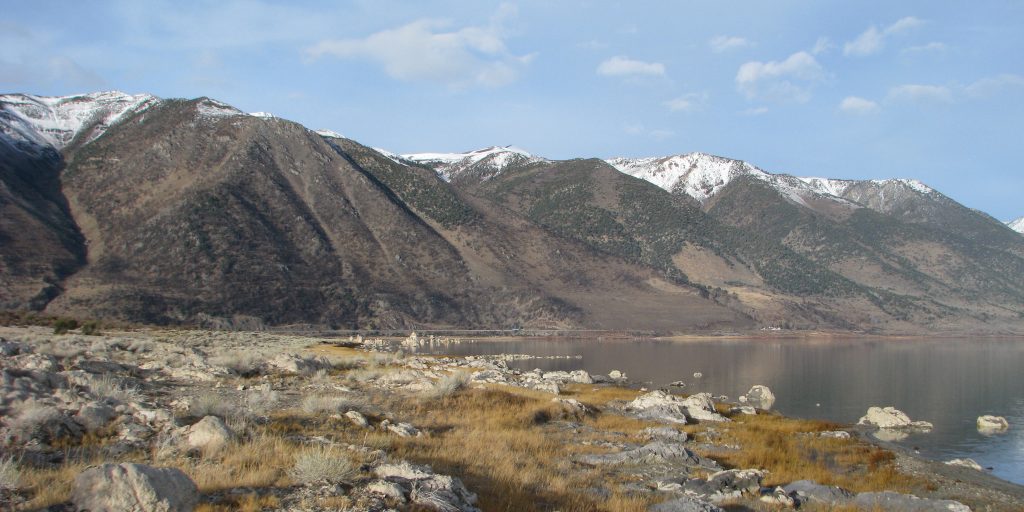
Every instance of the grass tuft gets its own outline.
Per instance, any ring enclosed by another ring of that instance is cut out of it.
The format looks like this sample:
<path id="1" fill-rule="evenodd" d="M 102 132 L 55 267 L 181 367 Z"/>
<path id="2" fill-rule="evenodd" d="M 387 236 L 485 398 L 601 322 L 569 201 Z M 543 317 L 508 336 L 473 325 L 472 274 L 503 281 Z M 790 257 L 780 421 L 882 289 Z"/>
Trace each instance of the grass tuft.
<path id="1" fill-rule="evenodd" d="M 296 456 L 294 465 L 288 473 L 291 478 L 298 483 L 305 484 L 320 482 L 342 482 L 347 481 L 359 473 L 359 465 L 345 453 L 333 447 L 318 446 L 305 449 Z"/>

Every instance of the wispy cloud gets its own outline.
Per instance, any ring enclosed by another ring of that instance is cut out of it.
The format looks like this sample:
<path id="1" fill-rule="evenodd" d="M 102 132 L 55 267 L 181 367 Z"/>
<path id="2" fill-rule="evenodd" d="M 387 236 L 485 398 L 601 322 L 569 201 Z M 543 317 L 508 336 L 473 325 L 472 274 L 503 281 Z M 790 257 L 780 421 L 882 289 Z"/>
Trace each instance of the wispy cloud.
<path id="1" fill-rule="evenodd" d="M 903 49 L 901 53 L 905 55 L 944 52 L 948 47 L 942 42 L 932 42 L 922 45 L 911 46 Z"/>
<path id="2" fill-rule="evenodd" d="M 876 112 L 880 110 L 879 106 L 876 102 L 863 98 L 854 96 L 850 96 L 843 99 L 839 105 L 840 110 L 848 113 L 859 114 L 868 114 Z"/>
<path id="3" fill-rule="evenodd" d="M 765 114 L 769 112 L 768 107 L 760 106 L 762 107 L 756 107 L 747 109 L 740 112 L 740 114 L 748 116 L 757 116 Z"/>
<path id="4" fill-rule="evenodd" d="M 638 123 L 634 124 L 631 124 L 624 127 L 624 132 L 630 135 L 641 136 L 648 137 L 659 141 L 667 139 L 675 136 L 675 132 L 667 129 L 649 129 L 642 124 Z"/>
<path id="5" fill-rule="evenodd" d="M 874 54 L 882 50 L 885 45 L 885 40 L 889 37 L 917 27 L 925 22 L 913 16 L 909 16 L 901 19 L 885 27 L 879 27 L 874 25 L 870 26 L 855 39 L 844 44 L 843 53 L 846 56 L 866 56 Z"/>
<path id="6" fill-rule="evenodd" d="M 836 47 L 835 44 L 827 37 L 819 37 L 816 42 L 811 51 L 812 55 L 820 55 L 825 53 Z"/>
<path id="7" fill-rule="evenodd" d="M 949 87 L 937 85 L 911 84 L 906 84 L 893 87 L 890 89 L 886 98 L 888 101 L 899 102 L 928 102 L 949 103 L 953 101 L 953 92 Z"/>
<path id="8" fill-rule="evenodd" d="M 720 53 L 740 48 L 749 47 L 753 45 L 750 41 L 742 37 L 719 35 L 709 40 L 708 44 L 714 53 Z"/>
<path id="9" fill-rule="evenodd" d="M 672 112 L 689 112 L 700 108 L 707 100 L 707 93 L 688 93 L 672 99 L 663 104 Z"/>
<path id="10" fill-rule="evenodd" d="M 503 7 L 489 25 L 454 29 L 448 21 L 423 19 L 392 29 L 383 30 L 360 39 L 324 40 L 306 49 L 306 54 L 313 60 L 327 56 L 345 59 L 365 59 L 379 64 L 390 77 L 404 81 L 429 81 L 443 83 L 456 88 L 472 85 L 501 86 L 514 81 L 522 68 L 532 60 L 535 54 L 516 56 L 509 51 L 505 43 L 506 35 L 500 22 L 511 14 Z"/>
<path id="11" fill-rule="evenodd" d="M 996 76 L 983 78 L 972 83 L 964 88 L 964 93 L 973 98 L 981 98 L 993 96 L 1004 90 L 1015 88 L 1024 88 L 1024 76 L 1013 74 L 1001 74 Z"/>
<path id="12" fill-rule="evenodd" d="M 802 51 L 793 54 L 781 61 L 751 61 L 740 66 L 735 79 L 738 90 L 749 99 L 765 99 L 775 101 L 787 101 L 806 102 L 810 97 L 810 91 L 814 84 L 825 79 L 825 71 L 815 58 L 809 53 Z"/>
<path id="13" fill-rule="evenodd" d="M 627 57 L 619 56 L 615 56 L 600 63 L 596 70 L 598 74 L 606 76 L 664 76 L 666 71 L 664 64 L 657 62 L 649 62 L 631 59 Z"/>

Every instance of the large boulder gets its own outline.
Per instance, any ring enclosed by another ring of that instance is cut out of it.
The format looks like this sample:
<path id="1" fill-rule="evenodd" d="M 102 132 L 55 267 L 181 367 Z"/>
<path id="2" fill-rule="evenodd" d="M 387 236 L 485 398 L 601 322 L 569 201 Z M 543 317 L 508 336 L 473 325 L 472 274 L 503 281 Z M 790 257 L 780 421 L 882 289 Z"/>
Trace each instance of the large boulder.
<path id="1" fill-rule="evenodd" d="M 772 391 L 767 386 L 761 385 L 754 385 L 748 392 L 747 394 L 741 397 L 741 401 L 747 402 L 756 407 L 767 410 L 771 408 L 774 403 L 776 398 Z"/>
<path id="2" fill-rule="evenodd" d="M 984 433 L 999 433 L 1004 432 L 1009 429 L 1009 424 L 1005 417 L 989 415 L 978 416 L 976 424 L 978 431 Z"/>
<path id="3" fill-rule="evenodd" d="M 907 414 L 891 406 L 889 407 L 870 407 L 865 415 L 859 419 L 858 425 L 862 425 L 873 426 L 882 429 L 895 429 L 918 430 L 930 431 L 933 427 L 931 423 L 924 421 L 912 421 Z"/>
<path id="4" fill-rule="evenodd" d="M 730 421 L 717 412 L 713 401 L 709 393 L 699 393 L 683 398 L 657 390 L 642 395 L 626 405 L 627 410 L 632 410 L 639 418 L 682 424 L 686 424 L 688 420 L 721 422 Z"/>
<path id="5" fill-rule="evenodd" d="M 970 508 L 958 501 L 919 498 L 913 495 L 907 495 L 889 491 L 883 492 L 868 492 L 857 494 L 852 503 L 859 508 L 865 510 L 903 512 L 970 512 Z"/>
<path id="6" fill-rule="evenodd" d="M 475 506 L 477 499 L 476 494 L 468 491 L 462 482 L 457 478 L 446 475 L 435 474 L 429 467 L 414 465 L 407 462 L 383 464 L 373 470 L 378 479 L 398 485 L 404 494 L 408 494 L 411 503 L 430 509 L 457 512 L 480 512 Z"/>
<path id="7" fill-rule="evenodd" d="M 76 477 L 71 499 L 75 511 L 136 512 L 191 512 L 199 501 L 199 492 L 195 484 L 180 470 L 173 468 L 157 468 L 141 464 L 123 463 L 121 464 L 105 464 L 88 468 Z"/>
<path id="8" fill-rule="evenodd" d="M 675 499 L 653 505 L 648 508 L 648 512 L 725 512 L 723 509 L 711 503 L 705 502 L 693 497 L 685 496 Z"/>
<path id="9" fill-rule="evenodd" d="M 832 505 L 846 503 L 853 499 L 854 494 L 847 490 L 836 486 L 830 486 L 819 484 L 810 480 L 801 480 L 790 483 L 782 488 L 788 494 L 796 496 L 798 504 L 813 503 Z"/>
<path id="10" fill-rule="evenodd" d="M 765 475 L 765 471 L 750 469 L 733 469 L 716 472 L 704 479 L 697 478 L 688 480 L 682 485 L 686 492 L 709 499 L 714 502 L 730 499 L 740 498 L 743 494 L 752 495 L 759 495 L 761 487 L 761 482 Z"/>
<path id="11" fill-rule="evenodd" d="M 206 416 L 198 422 L 186 428 L 184 438 L 186 446 L 190 449 L 209 451 L 217 451 L 225 447 L 235 439 L 235 435 L 221 418 L 214 416 Z"/>
<path id="12" fill-rule="evenodd" d="M 688 466 L 697 467 L 712 470 L 717 470 L 721 468 L 714 461 L 703 458 L 679 444 L 656 441 L 640 447 L 615 453 L 583 456 L 579 461 L 589 465 L 620 464 L 646 464 L 677 460 Z"/>

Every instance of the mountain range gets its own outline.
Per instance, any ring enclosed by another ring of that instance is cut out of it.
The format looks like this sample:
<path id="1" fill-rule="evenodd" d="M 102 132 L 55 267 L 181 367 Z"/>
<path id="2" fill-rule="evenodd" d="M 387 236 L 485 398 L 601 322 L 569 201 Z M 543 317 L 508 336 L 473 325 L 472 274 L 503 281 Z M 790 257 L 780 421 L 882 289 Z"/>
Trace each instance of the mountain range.
<path id="1" fill-rule="evenodd" d="M 915 179 L 847 180 L 796 177 L 768 172 L 746 162 L 699 153 L 650 158 L 549 160 L 513 147 L 493 147 L 465 153 L 398 154 L 368 147 L 328 130 L 315 131 L 265 113 L 247 114 L 209 97 L 187 100 L 109 92 L 63 97 L 0 95 L 0 308 L 154 323 L 238 327 L 297 325 L 340 328 L 493 328 L 596 329 L 668 332 L 746 331 L 773 328 L 890 333 L 963 332 L 1024 333 L 1024 238 L 1009 225 L 964 206 Z"/>

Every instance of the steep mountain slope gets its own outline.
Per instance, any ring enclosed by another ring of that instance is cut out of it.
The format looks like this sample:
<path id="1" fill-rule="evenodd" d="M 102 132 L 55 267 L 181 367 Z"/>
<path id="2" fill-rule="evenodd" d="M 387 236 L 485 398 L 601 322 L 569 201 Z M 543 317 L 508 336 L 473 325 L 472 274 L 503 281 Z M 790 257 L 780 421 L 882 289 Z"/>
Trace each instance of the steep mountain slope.
<path id="1" fill-rule="evenodd" d="M 466 201 L 432 171 L 416 165 L 407 165 L 333 134 L 320 135 L 294 123 L 263 115 L 248 115 L 215 100 L 149 100 L 120 109 L 104 110 L 99 97 L 90 111 L 99 112 L 53 137 L 45 137 L 52 115 L 15 113 L 4 125 L 22 128 L 17 144 L 8 144 L 17 157 L 5 158 L 4 189 L 20 193 L 18 216 L 4 214 L 3 277 L 6 282 L 27 281 L 27 291 L 4 298 L 4 308 L 45 308 L 48 313 L 123 318 L 151 322 L 197 322 L 220 326 L 300 323 L 352 327 L 460 326 L 465 327 L 575 327 L 671 330 L 751 325 L 747 318 L 700 296 L 697 290 L 664 282 L 651 270 L 594 252 L 585 246 L 551 236 L 533 224 L 482 200 Z M 39 236 L 49 239 L 55 262 L 44 272 L 23 268 L 24 252 L 40 245 Z M 13 179 L 26 176 L 51 186 L 38 193 Z M 45 173 L 25 162 L 36 153 L 47 155 Z M 68 101 L 46 99 L 26 105 L 67 105 Z M 34 220 L 41 228 L 20 232 Z"/>
<path id="2" fill-rule="evenodd" d="M 1005 323 L 1016 321 L 1024 305 L 1024 245 L 993 218 L 965 207 L 918 181 L 903 179 L 861 181 L 795 177 L 768 173 L 743 162 L 698 153 L 658 159 L 614 159 L 610 161 L 623 171 L 646 179 L 665 189 L 697 200 L 708 213 L 729 225 L 769 237 L 816 262 L 871 290 L 877 304 L 900 317 L 922 323 L 953 321 L 967 315 L 991 323 L 990 318 L 1001 317 Z"/>
<path id="3" fill-rule="evenodd" d="M 498 176 L 475 184 L 463 183 L 462 188 L 468 192 L 507 206 L 561 236 L 581 241 L 597 250 L 658 269 L 670 280 L 698 287 L 711 298 L 754 317 L 764 324 L 805 327 L 824 326 L 847 328 L 866 322 L 872 315 L 889 318 L 888 314 L 872 304 L 873 297 L 854 283 L 768 238 L 726 226 L 707 215 L 690 201 L 617 171 L 603 161 L 592 159 L 533 164 L 507 169 Z M 817 298 L 811 302 L 800 298 L 810 296 Z"/>

